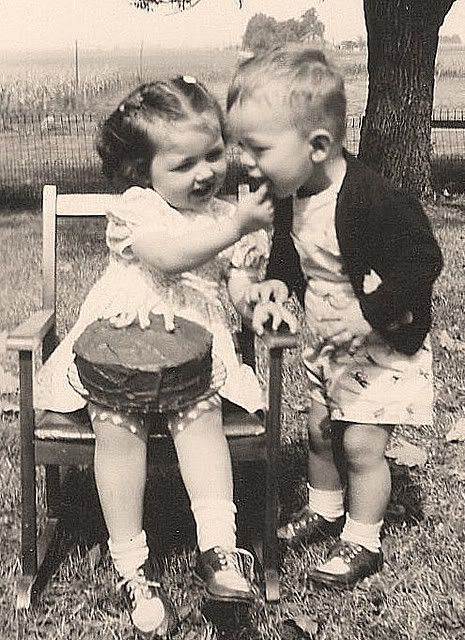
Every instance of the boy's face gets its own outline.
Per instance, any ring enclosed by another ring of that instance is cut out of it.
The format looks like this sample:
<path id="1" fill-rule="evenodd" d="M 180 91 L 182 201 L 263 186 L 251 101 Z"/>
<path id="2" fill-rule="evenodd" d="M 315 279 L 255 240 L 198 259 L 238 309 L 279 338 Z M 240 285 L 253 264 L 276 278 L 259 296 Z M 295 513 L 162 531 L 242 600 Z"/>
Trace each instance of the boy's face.
<path id="1" fill-rule="evenodd" d="M 229 113 L 229 125 L 232 137 L 242 149 L 241 160 L 251 177 L 270 181 L 274 195 L 281 198 L 291 195 L 311 178 L 313 170 L 310 145 L 307 138 L 292 125 L 283 104 L 272 105 L 268 100 L 251 97 L 241 104 L 235 103 Z"/>

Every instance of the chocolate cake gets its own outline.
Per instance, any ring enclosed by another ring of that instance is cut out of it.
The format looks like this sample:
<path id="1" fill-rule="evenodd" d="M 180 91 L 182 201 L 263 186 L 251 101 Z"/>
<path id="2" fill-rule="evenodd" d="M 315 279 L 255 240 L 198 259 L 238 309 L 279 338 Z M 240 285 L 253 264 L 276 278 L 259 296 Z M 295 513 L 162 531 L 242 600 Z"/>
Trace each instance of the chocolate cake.
<path id="1" fill-rule="evenodd" d="M 74 344 L 75 361 L 83 387 L 89 392 L 89 399 L 96 404 L 127 412 L 149 412 L 173 410 L 185 406 L 206 392 L 210 387 L 212 368 L 212 334 L 198 324 L 177 316 L 175 318 L 175 328 L 173 332 L 166 331 L 163 316 L 151 314 L 151 326 L 143 330 L 136 323 L 126 328 L 116 329 L 106 320 L 98 320 L 89 325 Z"/>

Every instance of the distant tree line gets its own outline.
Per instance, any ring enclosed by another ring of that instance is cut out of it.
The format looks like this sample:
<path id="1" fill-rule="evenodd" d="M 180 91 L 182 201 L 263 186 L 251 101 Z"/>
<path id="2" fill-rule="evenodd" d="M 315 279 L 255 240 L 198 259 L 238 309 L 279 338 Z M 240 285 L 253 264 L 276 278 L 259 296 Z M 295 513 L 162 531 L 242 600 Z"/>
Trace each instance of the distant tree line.
<path id="1" fill-rule="evenodd" d="M 301 42 L 322 41 L 325 30 L 325 26 L 320 20 L 314 8 L 310 8 L 298 19 L 293 18 L 282 21 L 278 21 L 274 18 L 262 13 L 255 14 L 248 22 L 243 38 L 242 43 L 243 48 L 254 52 L 255 53 L 276 45 L 280 45 L 289 42 Z"/>

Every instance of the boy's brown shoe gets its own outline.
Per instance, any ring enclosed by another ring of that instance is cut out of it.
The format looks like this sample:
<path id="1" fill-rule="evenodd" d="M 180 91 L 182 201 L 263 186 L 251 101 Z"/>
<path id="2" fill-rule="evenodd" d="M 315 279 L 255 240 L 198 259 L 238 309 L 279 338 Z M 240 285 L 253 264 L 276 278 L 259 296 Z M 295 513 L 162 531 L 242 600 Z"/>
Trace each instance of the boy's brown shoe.
<path id="1" fill-rule="evenodd" d="M 345 515 L 341 516 L 334 521 L 329 521 L 320 515 L 311 510 L 309 506 L 305 505 L 301 510 L 291 516 L 290 522 L 279 528 L 276 536 L 290 546 L 295 546 L 299 543 L 304 541 L 311 542 L 323 539 L 329 537 L 336 537 L 340 535 L 345 521 Z"/>
<path id="2" fill-rule="evenodd" d="M 381 570 L 383 563 L 383 554 L 381 550 L 378 552 L 372 552 L 360 545 L 341 540 L 332 547 L 325 563 L 319 567 L 310 572 L 309 577 L 313 582 L 336 588 L 351 588 L 359 581 Z"/>

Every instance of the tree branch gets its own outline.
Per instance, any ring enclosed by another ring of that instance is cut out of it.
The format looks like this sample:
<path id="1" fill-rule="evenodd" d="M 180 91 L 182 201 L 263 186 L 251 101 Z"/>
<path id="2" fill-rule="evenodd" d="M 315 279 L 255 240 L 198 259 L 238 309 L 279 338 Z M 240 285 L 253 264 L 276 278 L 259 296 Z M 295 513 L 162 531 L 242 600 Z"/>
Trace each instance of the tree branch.
<path id="1" fill-rule="evenodd" d="M 133 4 L 136 8 L 141 9 L 148 11 L 154 10 L 157 6 L 162 5 L 170 5 L 177 9 L 174 13 L 180 12 L 192 8 L 201 2 L 203 0 L 130 0 L 131 4 Z M 243 0 L 236 0 L 240 9 L 242 10 Z"/>

